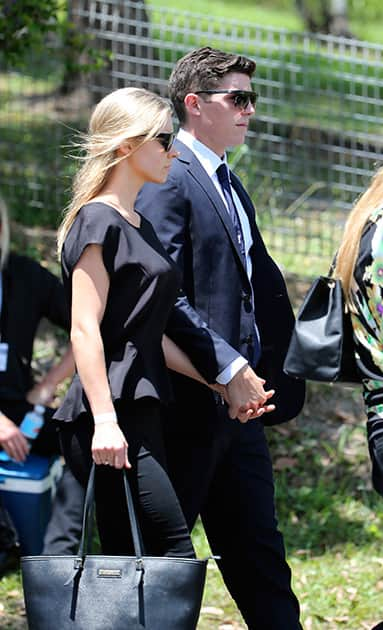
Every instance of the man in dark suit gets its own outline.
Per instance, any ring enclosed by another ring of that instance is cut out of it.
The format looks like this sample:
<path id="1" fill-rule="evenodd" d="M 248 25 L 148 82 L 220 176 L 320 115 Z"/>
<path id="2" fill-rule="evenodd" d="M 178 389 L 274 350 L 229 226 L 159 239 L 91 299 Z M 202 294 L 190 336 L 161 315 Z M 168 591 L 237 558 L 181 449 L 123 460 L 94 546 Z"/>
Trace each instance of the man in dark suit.
<path id="1" fill-rule="evenodd" d="M 255 210 L 239 179 L 226 167 L 226 149 L 244 142 L 250 118 L 254 113 L 256 98 L 250 81 L 256 65 L 252 60 L 206 47 L 189 53 L 177 63 L 170 78 L 170 95 L 181 125 L 176 146 L 180 155 L 173 161 L 167 182 L 160 186 L 149 184 L 144 186 L 137 201 L 137 209 L 148 217 L 182 273 L 183 287 L 169 323 L 168 333 L 186 352 L 207 381 L 226 385 L 228 406 L 213 392 L 181 376 L 173 376 L 175 402 L 164 418 L 169 471 L 191 529 L 200 514 L 213 553 L 221 557 L 218 563 L 226 584 L 251 630 L 299 630 L 299 606 L 290 584 L 291 574 L 286 562 L 283 540 L 275 517 L 272 467 L 261 418 L 268 424 L 286 421 L 297 415 L 303 405 L 304 386 L 283 374 L 282 367 L 294 320 L 284 281 L 278 268 L 268 254 L 255 222 Z"/>

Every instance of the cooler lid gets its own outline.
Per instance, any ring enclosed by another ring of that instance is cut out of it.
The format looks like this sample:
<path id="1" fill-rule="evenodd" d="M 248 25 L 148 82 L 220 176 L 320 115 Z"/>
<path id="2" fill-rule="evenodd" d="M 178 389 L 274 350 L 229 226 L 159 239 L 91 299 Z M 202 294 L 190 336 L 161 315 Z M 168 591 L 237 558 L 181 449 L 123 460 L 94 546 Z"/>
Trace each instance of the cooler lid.
<path id="1" fill-rule="evenodd" d="M 56 458 L 54 457 L 49 458 L 33 454 L 29 454 L 24 463 L 19 463 L 11 461 L 0 462 L 0 485 L 2 482 L 2 476 L 4 475 L 8 478 L 12 478 L 36 480 L 44 479 L 49 473 L 52 460 Z"/>

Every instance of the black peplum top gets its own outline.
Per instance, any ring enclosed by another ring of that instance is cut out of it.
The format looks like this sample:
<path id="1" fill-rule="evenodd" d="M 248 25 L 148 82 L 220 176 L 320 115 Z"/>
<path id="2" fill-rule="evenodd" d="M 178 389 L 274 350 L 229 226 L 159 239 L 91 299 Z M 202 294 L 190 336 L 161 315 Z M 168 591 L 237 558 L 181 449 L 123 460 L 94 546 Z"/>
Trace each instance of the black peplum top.
<path id="1" fill-rule="evenodd" d="M 62 274 L 69 308 L 72 302 L 71 278 L 73 270 L 86 247 L 91 244 L 101 244 L 103 261 L 109 277 L 110 283 L 105 311 L 100 326 L 104 347 L 106 366 L 113 402 L 135 399 L 150 396 L 167 403 L 171 394 L 167 371 L 161 345 L 161 339 L 166 326 L 169 313 L 175 301 L 180 282 L 179 274 L 175 265 L 159 241 L 150 222 L 142 216 L 140 227 L 133 226 L 114 208 L 102 202 L 91 202 L 81 208 L 66 237 L 62 253 Z M 54 419 L 69 422 L 74 420 L 82 413 L 91 411 L 77 372 L 61 405 L 55 414 Z"/>

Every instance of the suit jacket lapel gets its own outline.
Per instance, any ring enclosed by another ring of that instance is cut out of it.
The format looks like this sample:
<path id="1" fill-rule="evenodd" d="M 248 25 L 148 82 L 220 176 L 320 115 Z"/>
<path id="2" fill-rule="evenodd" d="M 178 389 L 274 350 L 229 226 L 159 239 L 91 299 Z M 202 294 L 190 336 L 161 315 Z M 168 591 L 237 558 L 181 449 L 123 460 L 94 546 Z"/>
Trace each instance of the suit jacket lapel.
<path id="1" fill-rule="evenodd" d="M 176 141 L 175 148 L 180 151 L 179 160 L 188 164 L 188 170 L 199 186 L 202 187 L 211 202 L 212 206 L 219 216 L 227 232 L 238 257 L 239 261 L 246 274 L 246 271 L 240 250 L 232 221 L 224 203 L 214 185 L 211 179 L 193 152 L 180 141 Z"/>

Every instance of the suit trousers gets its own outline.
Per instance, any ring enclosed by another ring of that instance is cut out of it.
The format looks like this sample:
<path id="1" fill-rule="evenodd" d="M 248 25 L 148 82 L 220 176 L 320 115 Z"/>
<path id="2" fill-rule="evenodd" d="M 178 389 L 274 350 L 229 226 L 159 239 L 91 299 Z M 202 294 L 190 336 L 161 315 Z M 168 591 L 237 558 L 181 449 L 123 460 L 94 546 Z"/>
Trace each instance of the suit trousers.
<path id="1" fill-rule="evenodd" d="M 229 419 L 225 405 L 218 405 L 214 431 L 209 433 L 177 431 L 173 422 L 169 424 L 164 420 L 166 450 L 170 475 L 181 503 L 189 528 L 193 527 L 199 513 L 213 554 L 221 557 L 218 563 L 225 582 L 250 630 L 297 630 L 301 628 L 299 621 L 299 604 L 291 588 L 291 573 L 285 558 L 285 551 L 282 535 L 278 530 L 274 502 L 274 487 L 271 461 L 263 426 L 258 420 L 252 420 L 245 424 Z M 182 427 L 182 421 L 179 417 L 178 427 Z"/>

